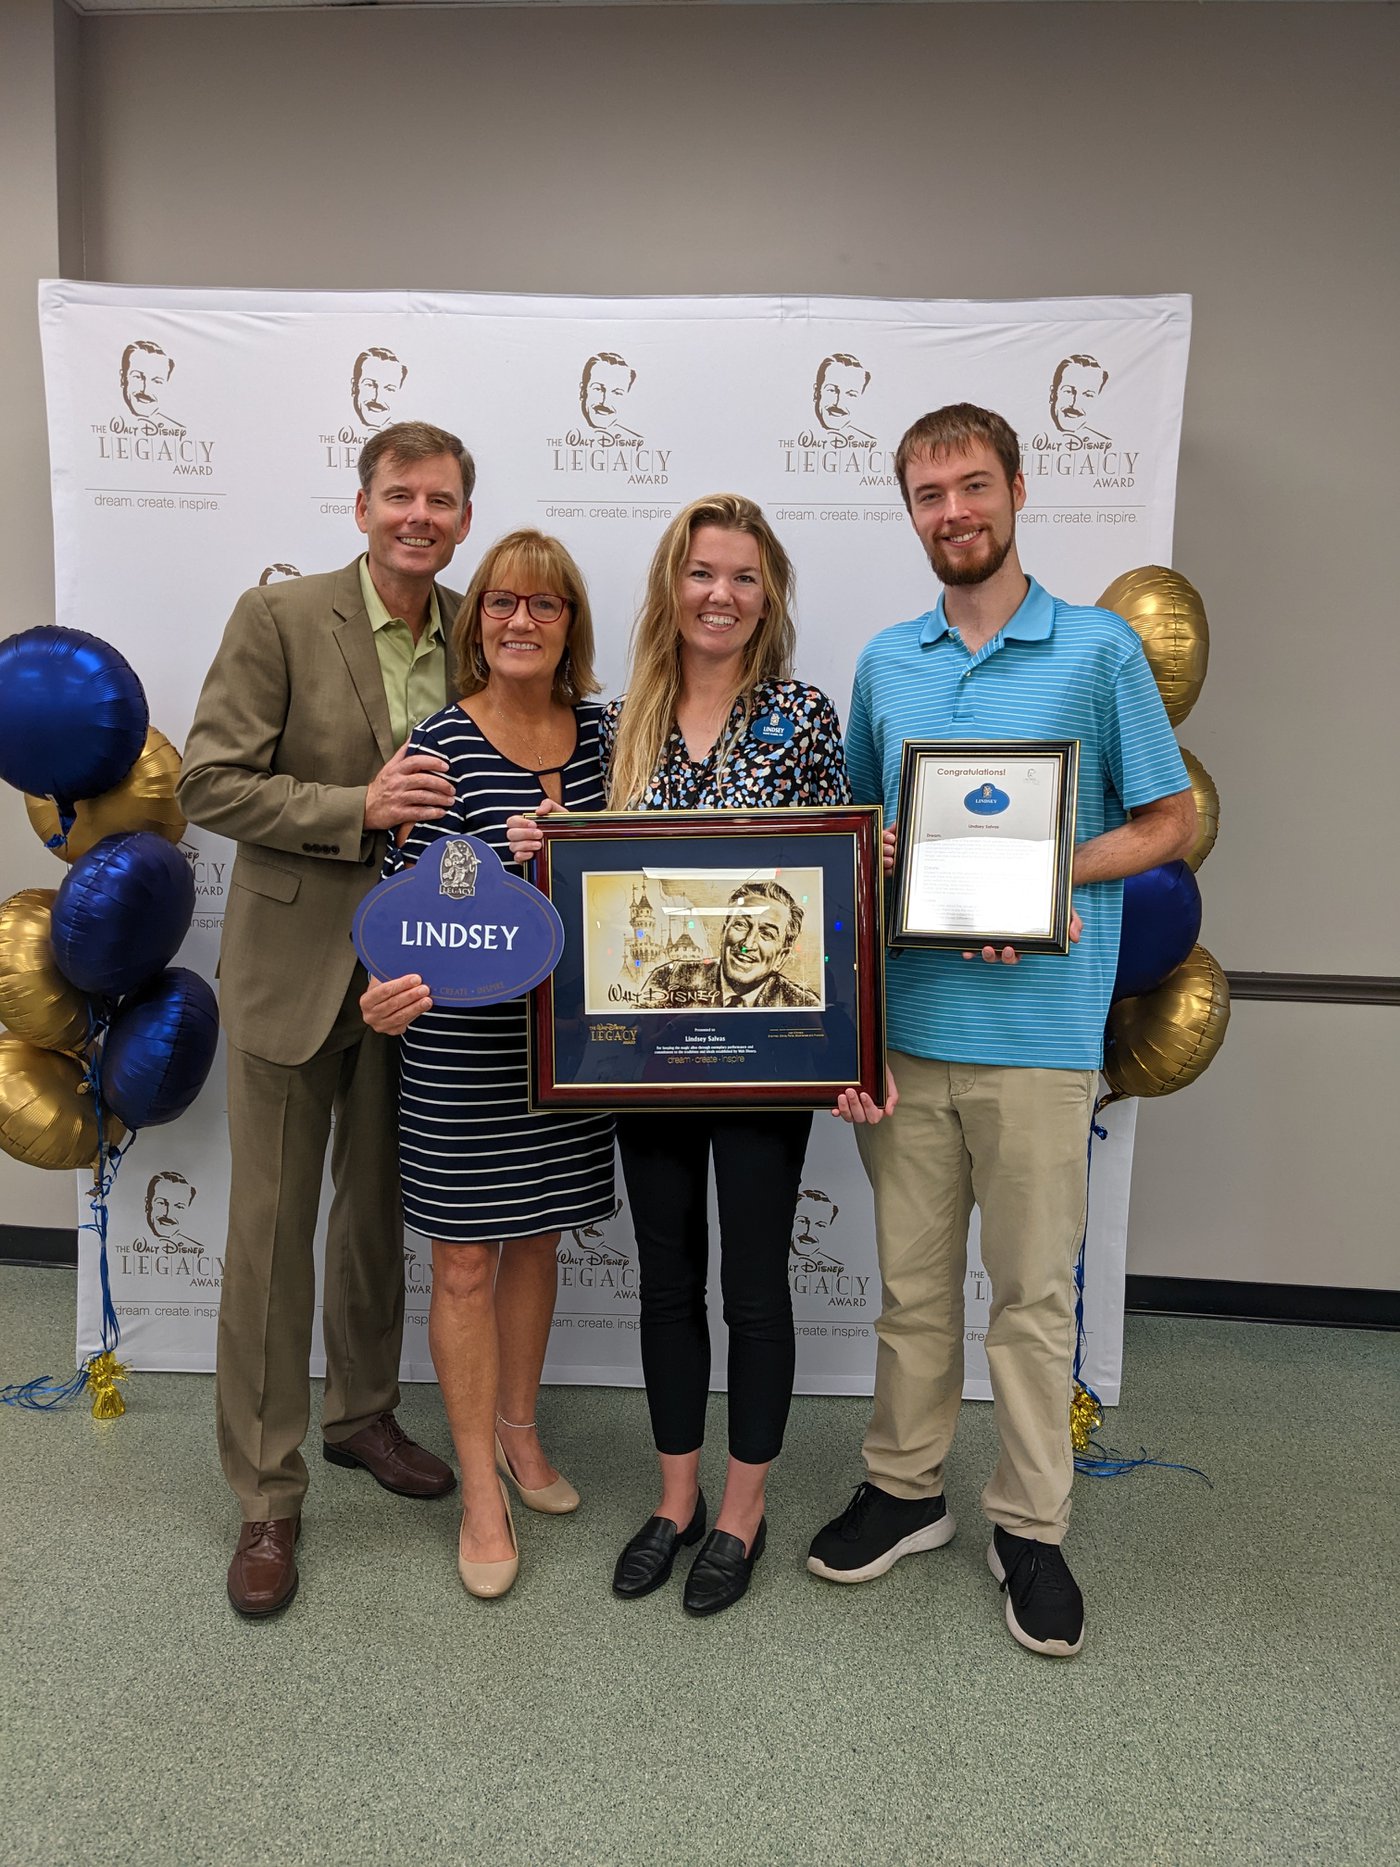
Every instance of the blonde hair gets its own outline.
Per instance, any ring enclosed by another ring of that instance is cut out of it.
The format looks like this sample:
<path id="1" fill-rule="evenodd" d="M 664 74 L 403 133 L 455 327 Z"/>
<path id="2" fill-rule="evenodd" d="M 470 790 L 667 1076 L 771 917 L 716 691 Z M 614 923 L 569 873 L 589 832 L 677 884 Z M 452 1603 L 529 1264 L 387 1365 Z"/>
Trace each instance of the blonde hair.
<path id="1" fill-rule="evenodd" d="M 790 679 L 796 639 L 793 617 L 795 579 L 792 565 L 758 504 L 742 495 L 723 493 L 699 499 L 677 514 L 663 534 L 649 567 L 645 598 L 634 627 L 629 652 L 629 673 L 608 775 L 609 804 L 619 810 L 639 807 L 674 724 L 682 683 L 681 677 L 678 585 L 695 530 L 705 527 L 744 532 L 757 542 L 764 599 L 763 616 L 745 648 L 735 694 L 749 696 L 758 681 Z"/>
<path id="2" fill-rule="evenodd" d="M 565 651 L 555 671 L 552 698 L 569 707 L 601 689 L 594 672 L 594 635 L 586 587 L 576 562 L 558 538 L 525 528 L 506 535 L 485 551 L 453 623 L 451 640 L 459 696 L 464 699 L 484 689 L 490 677 L 481 650 L 480 602 L 486 591 L 502 587 L 502 580 L 515 577 L 532 593 L 548 590 L 558 593 L 570 606 Z"/>

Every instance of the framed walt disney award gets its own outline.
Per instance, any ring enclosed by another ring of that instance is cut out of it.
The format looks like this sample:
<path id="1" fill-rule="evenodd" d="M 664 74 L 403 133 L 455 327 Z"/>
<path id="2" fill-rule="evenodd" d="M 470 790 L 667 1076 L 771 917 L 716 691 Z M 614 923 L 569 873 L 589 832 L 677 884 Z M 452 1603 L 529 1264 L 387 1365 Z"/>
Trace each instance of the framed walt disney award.
<path id="1" fill-rule="evenodd" d="M 880 812 L 875 806 L 740 812 L 601 813 L 540 818 L 543 846 L 534 863 L 534 881 L 563 921 L 563 957 L 534 995 L 530 1039 L 531 1103 L 537 1110 L 573 1106 L 646 1109 L 830 1106 L 839 1090 L 855 1086 L 884 1102 L 883 951 Z"/>
<path id="2" fill-rule="evenodd" d="M 890 945 L 955 950 L 1011 945 L 1022 953 L 1068 953 L 1079 741 L 950 742 L 906 740 L 903 748 Z"/>

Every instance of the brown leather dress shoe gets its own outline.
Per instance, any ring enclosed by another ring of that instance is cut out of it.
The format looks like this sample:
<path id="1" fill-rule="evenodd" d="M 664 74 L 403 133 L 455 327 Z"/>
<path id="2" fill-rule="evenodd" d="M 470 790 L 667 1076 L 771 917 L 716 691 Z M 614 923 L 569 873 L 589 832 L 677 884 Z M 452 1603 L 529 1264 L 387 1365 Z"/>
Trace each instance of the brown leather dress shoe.
<path id="1" fill-rule="evenodd" d="M 349 1467 L 360 1466 L 368 1470 L 382 1487 L 398 1495 L 422 1499 L 442 1497 L 455 1488 L 457 1478 L 449 1465 L 406 1436 L 391 1412 L 386 1412 L 342 1442 L 323 1442 L 323 1456 L 328 1463 Z"/>
<path id="2" fill-rule="evenodd" d="M 250 1618 L 269 1616 L 288 1606 L 297 1591 L 298 1575 L 293 1548 L 300 1533 L 300 1518 L 285 1520 L 245 1522 L 241 1528 L 236 1549 L 227 1573 L 228 1595 L 233 1607 L 240 1615 Z"/>

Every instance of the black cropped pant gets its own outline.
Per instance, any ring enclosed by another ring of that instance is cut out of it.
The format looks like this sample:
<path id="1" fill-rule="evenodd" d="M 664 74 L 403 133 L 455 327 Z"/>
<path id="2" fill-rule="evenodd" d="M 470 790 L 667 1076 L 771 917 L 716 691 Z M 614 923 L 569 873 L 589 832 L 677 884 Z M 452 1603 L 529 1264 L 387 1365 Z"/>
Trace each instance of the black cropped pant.
<path id="1" fill-rule="evenodd" d="M 794 1383 L 795 1351 L 788 1262 L 795 1209 L 812 1118 L 810 1112 L 749 1112 L 740 1113 L 634 1114 L 618 1117 L 618 1138 L 639 1259 L 641 1355 L 655 1443 L 661 1454 L 688 1454 L 702 1445 L 711 1360 L 706 1300 L 708 1257 L 707 1193 L 709 1162 L 713 1155 L 720 1228 L 720 1274 L 724 1317 L 729 1333 L 728 1366 L 729 1451 L 745 1463 L 767 1463 L 781 1448 Z"/>

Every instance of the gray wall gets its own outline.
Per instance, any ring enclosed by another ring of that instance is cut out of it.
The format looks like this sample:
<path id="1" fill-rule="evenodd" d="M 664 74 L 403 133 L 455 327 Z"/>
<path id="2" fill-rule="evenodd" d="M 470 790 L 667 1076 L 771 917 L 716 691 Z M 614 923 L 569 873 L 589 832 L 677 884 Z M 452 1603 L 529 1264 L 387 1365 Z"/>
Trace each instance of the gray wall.
<path id="1" fill-rule="evenodd" d="M 0 457 L 3 520 L 4 588 L 0 635 L 52 619 L 54 594 L 47 441 L 36 304 L 37 280 L 66 265 L 81 267 L 81 248 L 61 245 L 61 233 L 72 235 L 77 165 L 69 159 L 62 167 L 63 202 L 60 198 L 59 142 L 72 158 L 71 113 L 59 117 L 60 96 L 73 97 L 78 20 L 57 0 L 10 0 L 0 12 L 0 249 L 0 348 L 7 360 L 4 402 L 8 444 Z M 0 1221 L 17 1224 L 73 1224 L 72 1178 L 22 1167 L 0 1153 Z M 56 886 L 59 868 L 33 838 L 17 794 L 0 784 L 0 898 L 28 885 Z"/>
<path id="2" fill-rule="evenodd" d="M 977 297 L 1182 290 L 1195 294 L 1195 328 L 1181 467 L 1176 563 L 1203 591 L 1214 627 L 1212 676 L 1181 736 L 1214 775 L 1222 796 L 1222 837 L 1202 873 L 1206 943 L 1231 970 L 1399 972 L 1394 845 L 1396 650 L 1380 571 L 1397 432 L 1394 70 L 1400 67 L 1400 17 L 1388 6 L 1261 4 L 412 10 L 82 20 L 79 39 L 82 235 L 87 277 L 141 283 L 630 292 L 799 291 Z M 1358 1285 L 1394 1284 L 1400 1151 L 1388 1144 L 1400 1023 L 1394 1011 L 1253 1004 L 1239 1008 L 1222 1058 L 1196 1088 L 1141 1109 L 1130 1261 L 1136 1271 Z M 0 846 L 13 886 L 42 877 L 7 800 Z M 0 299 L 0 331 L 33 356 L 31 281 Z M 43 452 L 37 402 L 28 397 L 29 473 Z M 24 566 L 26 601 L 43 604 L 49 569 Z M 6 1170 L 0 1182 L 8 1207 L 38 1176 Z M 53 263 L 43 227 L 22 251 L 37 270 Z M 22 488 L 32 537 L 39 537 L 37 475 Z M 23 163 L 37 160 L 6 120 L 3 147 Z"/>

